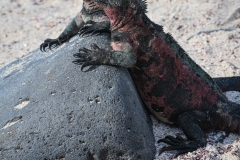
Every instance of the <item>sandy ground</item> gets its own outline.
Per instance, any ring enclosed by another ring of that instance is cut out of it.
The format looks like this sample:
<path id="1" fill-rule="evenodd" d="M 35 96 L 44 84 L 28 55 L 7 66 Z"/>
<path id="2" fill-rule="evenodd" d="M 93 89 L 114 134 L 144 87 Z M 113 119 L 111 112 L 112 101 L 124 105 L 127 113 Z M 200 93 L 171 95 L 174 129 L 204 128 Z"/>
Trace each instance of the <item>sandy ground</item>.
<path id="1" fill-rule="evenodd" d="M 214 77 L 240 76 L 240 0 L 148 0 L 148 17 L 155 22 L 164 26 L 165 31 L 170 33 L 195 61 L 207 72 Z M 15 60 L 24 56 L 38 48 L 41 43 L 47 38 L 56 38 L 62 31 L 74 16 L 81 10 L 82 4 L 82 0 L 67 0 L 63 1 L 55 0 L 0 0 L 0 22 L 1 26 L 0 31 L 0 68 Z M 240 159 L 240 137 L 234 134 L 230 134 L 224 141 L 224 143 L 214 143 L 215 140 L 226 132 L 213 132 L 208 135 L 209 141 L 207 147 L 188 154 L 183 157 L 178 157 L 178 159 Z M 154 130 L 156 135 L 156 139 L 164 137 L 168 133 L 174 135 L 177 133 L 183 133 L 179 129 L 160 123 L 154 119 Z M 174 154 L 163 154 L 155 159 L 170 159 Z M 230 93 L 230 98 L 235 98 L 240 104 L 239 93 Z M 157 143 L 156 147 L 161 147 Z"/>

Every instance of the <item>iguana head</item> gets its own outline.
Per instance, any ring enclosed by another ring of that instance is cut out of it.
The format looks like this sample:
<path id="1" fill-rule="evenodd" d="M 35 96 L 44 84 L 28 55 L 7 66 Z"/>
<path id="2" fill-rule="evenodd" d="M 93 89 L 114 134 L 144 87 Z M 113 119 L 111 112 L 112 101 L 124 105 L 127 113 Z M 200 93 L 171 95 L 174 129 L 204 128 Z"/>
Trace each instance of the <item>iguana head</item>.
<path id="1" fill-rule="evenodd" d="M 94 0 L 97 4 L 102 6 L 105 7 L 110 6 L 114 7 L 121 6 L 128 1 L 126 0 Z"/>
<path id="2" fill-rule="evenodd" d="M 145 14 L 146 8 L 146 4 L 145 0 L 94 0 L 95 3 L 104 10 L 105 14 L 107 15 L 110 20 L 111 25 L 111 29 L 112 31 L 123 27 L 126 23 L 127 24 L 133 20 L 135 16 L 140 16 Z"/>
<path id="3" fill-rule="evenodd" d="M 94 0 L 96 4 L 97 3 L 100 6 L 104 8 L 108 8 L 106 7 L 113 8 L 118 8 L 124 11 L 128 8 L 131 7 L 131 8 L 135 8 L 140 11 L 146 12 L 147 4 L 146 5 L 146 0 Z"/>

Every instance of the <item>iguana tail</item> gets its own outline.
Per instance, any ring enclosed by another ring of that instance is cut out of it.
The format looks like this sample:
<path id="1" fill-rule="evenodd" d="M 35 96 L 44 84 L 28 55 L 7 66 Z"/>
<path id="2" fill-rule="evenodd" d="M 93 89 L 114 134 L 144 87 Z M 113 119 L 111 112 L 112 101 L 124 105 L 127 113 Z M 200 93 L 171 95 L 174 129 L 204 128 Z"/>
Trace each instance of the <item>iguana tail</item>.
<path id="1" fill-rule="evenodd" d="M 220 88 L 223 92 L 230 91 L 239 91 L 240 93 L 240 76 L 237 76 L 233 77 L 225 77 L 213 78 L 216 83 Z"/>

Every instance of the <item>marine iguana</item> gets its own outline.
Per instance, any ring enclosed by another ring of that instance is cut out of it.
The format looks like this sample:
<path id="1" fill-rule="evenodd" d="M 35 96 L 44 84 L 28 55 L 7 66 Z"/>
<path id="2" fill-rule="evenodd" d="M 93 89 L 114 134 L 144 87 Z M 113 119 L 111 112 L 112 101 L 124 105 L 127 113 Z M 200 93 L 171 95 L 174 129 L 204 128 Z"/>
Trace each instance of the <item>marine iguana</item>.
<path id="1" fill-rule="evenodd" d="M 67 26 L 57 39 L 46 39 L 40 46 L 40 50 L 45 52 L 47 48 L 52 49 L 52 46 L 56 47 L 67 41 L 78 33 L 79 33 L 80 36 L 87 34 L 99 33 L 104 32 L 109 32 L 110 28 L 110 22 L 108 18 L 104 12 L 102 8 L 98 7 L 94 2 L 94 0 L 84 0 L 83 3 L 83 7 L 81 11 L 73 19 Z M 223 91 L 232 91 L 230 90 L 240 91 L 240 85 L 236 85 L 240 82 L 240 77 L 224 77 L 220 78 L 213 78 L 214 80 L 221 89 Z M 161 30 L 162 27 L 156 24 L 155 23 L 155 27 Z"/>
<path id="2" fill-rule="evenodd" d="M 163 29 L 151 21 L 145 14 L 146 8 L 146 3 L 142 0 L 94 0 L 96 4 L 103 8 L 104 11 L 109 18 L 111 23 L 111 43 L 113 50 L 109 51 L 99 48 L 96 44 L 92 44 L 91 49 L 81 48 L 78 53 L 73 56 L 77 58 L 74 62 L 76 64 L 83 64 L 81 70 L 85 67 L 91 65 L 106 65 L 119 66 L 128 68 L 138 91 L 143 101 L 149 110 L 157 119 L 170 124 L 178 124 L 186 135 L 186 140 L 179 136 L 175 137 L 169 136 L 159 140 L 158 142 L 165 142 L 171 146 L 161 148 L 160 153 L 171 150 L 177 150 L 177 155 L 186 153 L 207 145 L 206 134 L 202 131 L 217 130 L 222 130 L 231 132 L 240 133 L 240 105 L 229 101 L 219 88 L 212 78 L 194 62 L 178 44 L 169 33 L 164 33 Z"/>
<path id="3" fill-rule="evenodd" d="M 104 12 L 102 8 L 98 7 L 94 2 L 94 0 L 84 0 L 83 3 L 83 7 L 81 11 L 73 19 L 67 26 L 57 39 L 46 39 L 40 46 L 40 50 L 45 52 L 47 47 L 51 50 L 53 46 L 56 47 L 67 41 L 78 33 L 82 36 L 86 34 L 89 34 L 105 32 L 109 32 L 110 28 L 110 22 L 108 18 Z M 240 77 L 223 77 L 221 78 L 213 78 L 214 80 L 223 91 L 229 91 L 233 90 L 240 91 L 240 85 L 236 85 L 240 82 Z M 163 28 L 155 23 L 155 27 L 161 30 Z"/>
<path id="4" fill-rule="evenodd" d="M 82 10 L 78 13 L 76 17 L 74 17 L 57 39 L 46 39 L 40 46 L 40 50 L 42 51 L 46 51 L 46 48 L 52 49 L 52 46 L 58 46 L 67 41 L 72 37 L 77 34 L 80 31 L 80 35 L 82 35 L 90 33 L 92 34 L 98 32 L 109 32 L 110 24 L 108 17 L 105 15 L 104 11 L 95 4 L 93 0 L 83 0 L 83 6 Z M 80 29 L 85 27 L 89 28 L 86 30 L 85 28 L 84 32 L 81 32 Z"/>

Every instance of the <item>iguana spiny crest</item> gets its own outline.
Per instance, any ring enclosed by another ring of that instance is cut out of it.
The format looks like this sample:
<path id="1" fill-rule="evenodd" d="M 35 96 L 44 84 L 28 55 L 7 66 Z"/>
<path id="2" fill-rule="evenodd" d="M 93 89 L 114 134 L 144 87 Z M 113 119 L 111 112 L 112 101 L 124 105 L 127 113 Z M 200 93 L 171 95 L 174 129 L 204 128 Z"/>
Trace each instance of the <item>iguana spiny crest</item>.
<path id="1" fill-rule="evenodd" d="M 122 9 L 123 11 L 127 8 L 130 7 L 136 9 L 137 13 L 146 13 L 147 11 L 146 12 L 147 8 L 147 5 L 146 0 L 134 0 L 130 1 L 126 0 L 107 0 L 109 1 L 103 0 L 95 0 L 96 3 L 101 6 L 102 5 L 110 5 L 114 7 L 118 7 Z"/>

